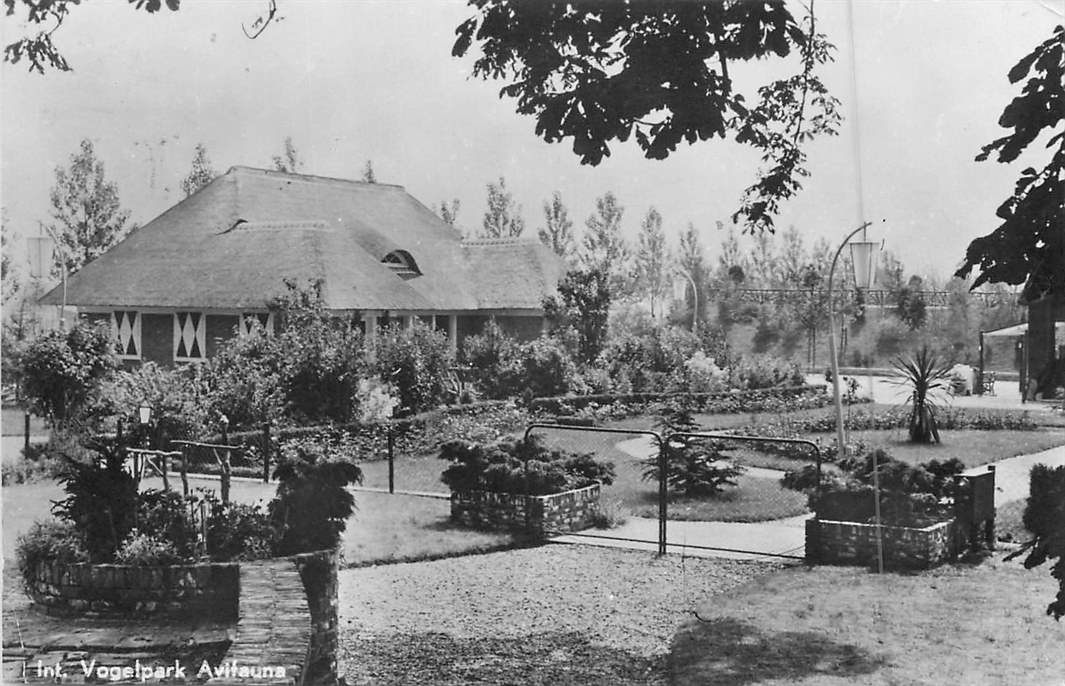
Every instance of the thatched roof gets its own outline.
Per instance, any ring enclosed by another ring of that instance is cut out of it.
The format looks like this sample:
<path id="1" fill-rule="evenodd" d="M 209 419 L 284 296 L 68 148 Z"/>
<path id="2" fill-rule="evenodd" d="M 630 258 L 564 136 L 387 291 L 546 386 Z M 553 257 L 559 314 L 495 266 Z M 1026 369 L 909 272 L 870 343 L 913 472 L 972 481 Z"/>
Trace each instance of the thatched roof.
<path id="1" fill-rule="evenodd" d="M 446 310 L 539 309 L 543 297 L 555 290 L 562 264 L 549 250 L 534 240 L 514 239 L 463 241 L 459 233 L 398 186 L 283 173 L 236 166 L 139 229 L 69 278 L 67 301 L 74 306 L 111 308 L 260 309 L 285 291 L 284 278 L 301 283 L 321 279 L 324 301 L 330 309 Z M 417 264 L 420 275 L 405 279 L 381 261 L 395 251 L 407 251 Z M 58 305 L 61 295 L 57 288 L 42 298 L 42 302 Z"/>

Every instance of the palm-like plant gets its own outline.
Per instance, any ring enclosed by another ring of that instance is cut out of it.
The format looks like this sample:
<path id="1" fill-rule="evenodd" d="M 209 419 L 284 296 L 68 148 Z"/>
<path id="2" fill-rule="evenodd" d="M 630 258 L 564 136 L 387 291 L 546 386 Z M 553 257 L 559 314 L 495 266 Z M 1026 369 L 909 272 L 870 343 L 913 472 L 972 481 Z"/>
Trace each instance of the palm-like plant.
<path id="1" fill-rule="evenodd" d="M 912 404 L 908 430 L 911 442 L 926 443 L 941 442 L 936 421 L 935 412 L 937 405 L 931 396 L 931 392 L 946 387 L 950 373 L 950 364 L 941 362 L 937 355 L 924 345 L 916 354 L 908 359 L 897 358 L 893 365 L 903 378 L 894 382 L 911 388 L 911 397 L 906 401 Z"/>

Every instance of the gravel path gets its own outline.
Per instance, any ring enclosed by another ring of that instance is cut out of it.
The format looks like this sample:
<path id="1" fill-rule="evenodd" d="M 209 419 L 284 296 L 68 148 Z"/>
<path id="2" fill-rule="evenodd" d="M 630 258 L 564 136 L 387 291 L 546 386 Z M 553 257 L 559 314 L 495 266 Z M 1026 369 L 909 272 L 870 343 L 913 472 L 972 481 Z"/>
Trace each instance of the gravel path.
<path id="1" fill-rule="evenodd" d="M 346 570 L 340 573 L 341 662 L 348 684 L 465 683 L 640 684 L 667 682 L 667 654 L 675 631 L 698 603 L 779 568 L 775 563 L 687 558 L 675 555 L 660 559 L 644 552 L 549 544 L 542 547 L 436 561 Z"/>

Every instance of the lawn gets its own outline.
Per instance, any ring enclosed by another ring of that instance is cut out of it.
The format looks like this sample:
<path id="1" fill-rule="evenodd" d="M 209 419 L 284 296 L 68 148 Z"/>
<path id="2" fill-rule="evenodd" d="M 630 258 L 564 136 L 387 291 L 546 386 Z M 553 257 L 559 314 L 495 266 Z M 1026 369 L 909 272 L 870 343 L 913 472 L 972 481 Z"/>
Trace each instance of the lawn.
<path id="1" fill-rule="evenodd" d="M 419 559 L 428 559 L 495 550 L 515 544 L 508 534 L 473 531 L 450 525 L 449 501 L 417 497 L 358 492 L 355 496 L 358 510 L 349 521 L 342 541 L 343 565 L 363 565 Z M 16 537 L 28 529 L 34 520 L 48 517 L 51 501 L 64 497 L 61 488 L 51 481 L 32 484 L 2 487 L 4 560 L 13 561 Z M 236 480 L 232 485 L 231 496 L 234 501 L 252 503 L 271 499 L 276 486 Z M 193 479 L 190 484 L 215 490 L 217 482 Z M 159 480 L 145 480 L 145 486 L 161 487 Z"/>
<path id="2" fill-rule="evenodd" d="M 2 424 L 0 424 L 0 432 L 4 436 L 23 436 L 25 432 L 25 413 L 21 408 L 12 406 L 4 406 L 0 412 L 0 417 L 2 417 Z M 44 434 L 48 432 L 47 424 L 44 419 L 31 415 L 30 428 L 31 435 Z"/>
<path id="3" fill-rule="evenodd" d="M 1019 560 L 1005 563 L 1000 553 L 978 565 L 954 564 L 915 574 L 875 574 L 861 567 L 794 567 L 760 579 L 726 595 L 705 599 L 699 605 L 699 619 L 688 620 L 674 636 L 670 659 L 672 683 L 737 685 L 802 684 L 807 686 L 845 684 L 1012 684 L 1040 686 L 1061 683 L 1061 659 L 1065 652 L 1065 627 L 1044 614 L 1057 588 L 1046 567 L 1025 571 Z"/>

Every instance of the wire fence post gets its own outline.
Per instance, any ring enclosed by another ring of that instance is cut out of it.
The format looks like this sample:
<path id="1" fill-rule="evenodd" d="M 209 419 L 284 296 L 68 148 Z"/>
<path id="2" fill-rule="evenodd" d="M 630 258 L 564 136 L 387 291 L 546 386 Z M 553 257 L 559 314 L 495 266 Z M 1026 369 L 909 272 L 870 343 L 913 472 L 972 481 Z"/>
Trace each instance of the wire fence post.
<path id="1" fill-rule="evenodd" d="M 24 412 L 24 454 L 28 456 L 30 445 L 31 416 L 29 412 Z"/>
<path id="2" fill-rule="evenodd" d="M 388 488 L 390 494 L 394 494 L 395 488 L 394 457 L 394 436 L 393 425 L 389 421 L 387 433 L 387 449 L 388 471 Z"/>
<path id="3" fill-rule="evenodd" d="M 271 431 L 269 422 L 264 422 L 263 427 L 262 452 L 263 466 L 263 473 L 262 475 L 264 483 L 269 483 L 270 461 L 271 463 Z"/>
<path id="4" fill-rule="evenodd" d="M 668 437 L 659 436 L 656 437 L 659 445 L 659 515 L 658 538 L 658 556 L 664 556 L 667 551 L 667 504 L 668 492 L 667 481 L 668 459 Z"/>

